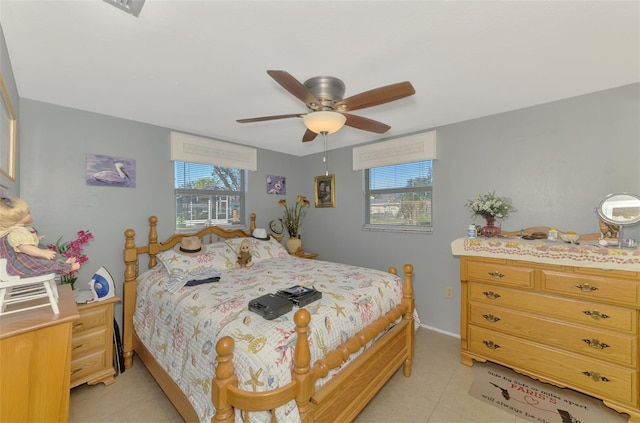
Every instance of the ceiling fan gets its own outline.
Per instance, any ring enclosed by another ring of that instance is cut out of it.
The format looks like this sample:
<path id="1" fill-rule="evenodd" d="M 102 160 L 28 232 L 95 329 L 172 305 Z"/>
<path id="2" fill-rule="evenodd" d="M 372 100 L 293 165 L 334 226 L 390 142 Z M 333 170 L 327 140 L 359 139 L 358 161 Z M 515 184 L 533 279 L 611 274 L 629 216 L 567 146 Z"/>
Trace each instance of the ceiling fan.
<path id="1" fill-rule="evenodd" d="M 282 70 L 268 70 L 267 72 L 275 81 L 305 104 L 311 112 L 238 119 L 239 124 L 297 117 L 303 119 L 307 129 L 302 139 L 303 142 L 311 141 L 320 133 L 334 133 L 344 125 L 363 130 L 378 133 L 383 133 L 389 130 L 390 126 L 377 121 L 346 112 L 375 106 L 393 101 L 415 94 L 415 90 L 410 82 L 406 81 L 377 88 L 354 95 L 344 99 L 345 85 L 340 79 L 329 76 L 320 76 L 309 79 L 302 84 L 287 72 Z"/>

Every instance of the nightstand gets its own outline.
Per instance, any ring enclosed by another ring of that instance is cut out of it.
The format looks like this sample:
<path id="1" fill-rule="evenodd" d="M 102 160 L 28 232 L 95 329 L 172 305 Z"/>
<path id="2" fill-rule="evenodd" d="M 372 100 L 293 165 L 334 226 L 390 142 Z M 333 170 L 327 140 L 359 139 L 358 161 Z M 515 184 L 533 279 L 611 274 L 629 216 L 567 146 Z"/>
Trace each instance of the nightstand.
<path id="1" fill-rule="evenodd" d="M 301 249 L 303 248 L 299 248 L 293 255 L 297 257 L 299 257 L 307 259 L 314 259 L 316 258 L 318 254 L 316 253 L 305 252 Z"/>
<path id="2" fill-rule="evenodd" d="M 72 340 L 71 371 L 71 388 L 85 383 L 92 384 L 102 383 L 109 385 L 115 382 L 115 370 L 113 366 L 113 355 L 114 303 L 121 299 L 116 296 L 105 300 L 86 303 L 77 305 L 80 317 L 73 325 Z"/>

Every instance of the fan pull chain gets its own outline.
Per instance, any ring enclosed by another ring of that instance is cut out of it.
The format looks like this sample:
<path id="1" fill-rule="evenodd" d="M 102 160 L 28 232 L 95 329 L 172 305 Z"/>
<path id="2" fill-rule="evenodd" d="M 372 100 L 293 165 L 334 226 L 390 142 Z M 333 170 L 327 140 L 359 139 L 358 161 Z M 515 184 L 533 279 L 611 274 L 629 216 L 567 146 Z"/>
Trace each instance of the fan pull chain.
<path id="1" fill-rule="evenodd" d="M 327 149 L 327 132 L 322 132 L 323 137 L 324 141 L 324 152 L 323 161 L 325 164 L 325 176 L 327 176 L 329 175 L 328 168 Z"/>

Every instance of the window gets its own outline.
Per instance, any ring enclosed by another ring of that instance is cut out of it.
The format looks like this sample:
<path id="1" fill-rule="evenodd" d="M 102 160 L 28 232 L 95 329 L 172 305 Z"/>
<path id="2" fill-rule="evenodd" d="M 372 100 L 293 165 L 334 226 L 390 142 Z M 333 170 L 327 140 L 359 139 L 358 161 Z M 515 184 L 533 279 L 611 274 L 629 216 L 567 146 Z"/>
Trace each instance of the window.
<path id="1" fill-rule="evenodd" d="M 416 162 L 365 169 L 365 229 L 409 231 L 431 232 L 432 226 L 432 159 Z"/>
<path id="2" fill-rule="evenodd" d="M 176 218 L 176 230 L 197 230 L 208 225 L 244 225 L 244 210 L 245 204 L 244 191 L 246 171 L 234 168 L 225 168 L 217 166 L 186 162 L 174 161 L 174 166 Z"/>

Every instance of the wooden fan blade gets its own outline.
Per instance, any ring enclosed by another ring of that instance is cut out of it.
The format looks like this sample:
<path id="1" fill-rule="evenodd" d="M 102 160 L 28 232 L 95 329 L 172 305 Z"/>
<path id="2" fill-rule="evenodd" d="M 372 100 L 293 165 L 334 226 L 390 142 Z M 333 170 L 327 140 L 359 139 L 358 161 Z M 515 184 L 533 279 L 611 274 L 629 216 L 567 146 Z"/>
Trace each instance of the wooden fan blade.
<path id="1" fill-rule="evenodd" d="M 415 90 L 410 82 L 406 81 L 374 89 L 349 97 L 335 104 L 336 111 L 351 111 L 374 106 L 397 100 L 415 94 Z"/>
<path id="2" fill-rule="evenodd" d="M 308 129 L 307 129 L 303 136 L 302 141 L 303 142 L 307 142 L 311 141 L 315 139 L 317 135 L 316 133 Z"/>
<path id="3" fill-rule="evenodd" d="M 391 128 L 390 126 L 380 122 L 367 118 L 349 114 L 345 113 L 343 114 L 347 119 L 345 125 L 353 127 L 359 129 L 372 132 L 379 133 L 383 133 L 387 131 Z"/>
<path id="4" fill-rule="evenodd" d="M 240 123 L 245 123 L 256 122 L 272 120 L 289 118 L 296 117 L 300 118 L 304 116 L 306 114 L 288 114 L 284 115 L 280 115 L 268 116 L 252 118 L 241 119 L 235 120 Z"/>
<path id="5" fill-rule="evenodd" d="M 275 81 L 292 94 L 314 110 L 319 108 L 321 105 L 320 101 L 301 83 L 287 72 L 282 70 L 268 70 L 267 72 Z"/>

